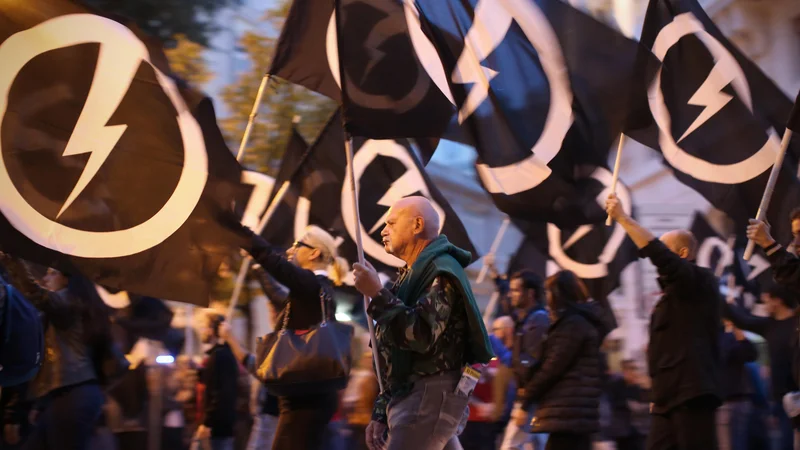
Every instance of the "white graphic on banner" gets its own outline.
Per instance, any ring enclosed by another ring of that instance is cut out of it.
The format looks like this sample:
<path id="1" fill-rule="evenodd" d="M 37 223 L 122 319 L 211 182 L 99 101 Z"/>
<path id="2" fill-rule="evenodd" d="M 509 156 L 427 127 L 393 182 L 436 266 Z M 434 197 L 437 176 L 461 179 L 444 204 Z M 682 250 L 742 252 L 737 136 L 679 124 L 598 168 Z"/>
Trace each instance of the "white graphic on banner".
<path id="1" fill-rule="evenodd" d="M 105 126 L 128 90 L 141 61 L 152 65 L 158 81 L 178 113 L 176 122 L 181 134 L 185 158 L 179 181 L 172 195 L 161 209 L 144 223 L 128 229 L 106 232 L 94 232 L 74 229 L 47 218 L 28 203 L 11 180 L 5 160 L 0 154 L 0 209 L 11 225 L 37 244 L 70 255 L 87 258 L 108 258 L 128 256 L 147 250 L 161 243 L 181 227 L 191 214 L 202 195 L 207 180 L 207 152 L 200 127 L 184 103 L 174 82 L 150 63 L 147 48 L 128 28 L 112 20 L 89 14 L 75 14 L 55 18 L 11 36 L 0 45 L 0 59 L 4 67 L 0 74 L 0 126 L 7 110 L 10 90 L 18 74 L 28 62 L 48 51 L 89 43 L 100 43 L 100 49 L 94 78 L 84 107 L 64 152 L 64 156 L 90 153 L 87 164 L 76 185 L 67 198 L 59 214 L 63 213 L 94 177 L 126 129 L 127 125 Z"/>
<path id="2" fill-rule="evenodd" d="M 424 178 L 412 154 L 403 146 L 393 140 L 367 140 L 355 154 L 353 162 L 353 170 L 356 179 L 357 191 L 360 193 L 361 179 L 370 164 L 378 156 L 390 157 L 397 160 L 405 166 L 406 172 L 394 182 L 380 200 L 378 204 L 389 206 L 399 199 L 419 191 L 423 195 L 431 201 L 440 219 L 440 231 L 444 225 L 446 218 L 444 210 L 434 202 Z M 372 258 L 390 266 L 403 267 L 403 261 L 385 252 L 383 244 L 374 240 L 369 234 L 370 230 L 374 231 L 382 225 L 388 212 L 379 219 L 373 227 L 367 227 L 361 226 L 364 249 L 365 253 Z M 341 201 L 342 215 L 346 229 L 353 240 L 356 241 L 356 222 L 352 195 L 350 191 L 350 179 L 348 170 L 342 189 Z"/>
<path id="3" fill-rule="evenodd" d="M 695 35 L 709 51 L 714 59 L 715 65 L 708 77 L 688 102 L 693 105 L 706 107 L 677 143 L 672 134 L 672 119 L 664 101 L 664 95 L 661 88 L 662 68 L 659 69 L 649 90 L 649 105 L 654 118 L 659 128 L 659 144 L 666 160 L 678 170 L 701 181 L 729 184 L 738 184 L 753 179 L 773 166 L 780 143 L 774 130 L 770 130 L 764 146 L 745 160 L 732 164 L 715 164 L 692 155 L 680 147 L 679 143 L 705 123 L 725 106 L 732 98 L 719 90 L 731 83 L 739 98 L 749 110 L 753 110 L 751 91 L 744 73 L 734 57 L 720 42 L 704 29 L 702 24 L 692 13 L 684 13 L 679 15 L 669 24 L 662 28 L 653 45 L 652 51 L 659 60 L 663 62 L 668 51 L 687 35 Z"/>
<path id="4" fill-rule="evenodd" d="M 619 249 L 626 238 L 626 233 L 620 224 L 615 223 L 613 231 L 598 258 L 598 262 L 589 264 L 575 261 L 566 254 L 566 250 L 572 245 L 590 232 L 595 227 L 591 225 L 585 225 L 578 227 L 572 236 L 562 245 L 561 240 L 562 232 L 556 225 L 548 224 L 547 229 L 550 257 L 562 270 L 570 270 L 583 279 L 594 279 L 608 276 L 608 266 L 615 258 Z M 609 194 L 613 176 L 611 172 L 604 168 L 597 168 L 590 177 L 602 183 L 605 187 L 596 198 L 599 205 L 604 207 Z M 616 193 L 626 213 L 630 214 L 632 210 L 632 199 L 629 191 L 622 183 L 618 183 Z"/>
<path id="5" fill-rule="evenodd" d="M 550 89 L 550 103 L 544 128 L 538 140 L 530 149 L 532 154 L 521 161 L 501 167 L 491 167 L 485 164 L 478 164 L 476 168 L 486 189 L 491 193 L 515 194 L 532 189 L 549 177 L 552 171 L 547 165 L 560 151 L 564 139 L 574 120 L 572 108 L 573 95 L 560 43 L 547 18 L 535 2 L 528 0 L 480 0 L 475 8 L 473 23 L 465 38 L 465 45 L 452 75 L 452 83 L 473 85 L 459 112 L 459 122 L 468 119 L 487 97 L 490 90 L 490 82 L 498 73 L 480 65 L 502 42 L 515 21 L 536 51 Z M 411 0 L 405 0 L 406 19 L 416 54 L 430 76 L 442 92 L 455 104 L 442 63 L 433 45 L 421 29 L 418 11 Z"/>

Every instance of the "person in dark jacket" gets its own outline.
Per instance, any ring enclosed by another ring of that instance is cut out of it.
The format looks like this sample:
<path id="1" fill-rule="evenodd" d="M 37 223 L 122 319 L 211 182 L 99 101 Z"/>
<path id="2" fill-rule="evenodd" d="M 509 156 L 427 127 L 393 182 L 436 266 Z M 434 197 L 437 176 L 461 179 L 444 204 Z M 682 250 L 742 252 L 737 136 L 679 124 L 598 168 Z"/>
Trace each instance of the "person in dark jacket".
<path id="1" fill-rule="evenodd" d="M 513 369 L 517 386 L 524 386 L 531 376 L 531 369 L 540 357 L 541 345 L 550 323 L 549 315 L 544 308 L 544 288 L 542 278 L 534 272 L 529 270 L 522 270 L 515 273 L 510 277 L 508 293 L 513 308 L 512 317 L 515 321 L 513 344 L 509 352 L 505 352 L 501 342 L 494 337 L 490 336 L 495 354 L 499 355 L 510 354 L 510 361 L 502 361 Z M 525 429 L 517 426 L 515 421 L 510 421 L 506 429 L 501 446 L 501 450 L 510 450 L 521 449 L 525 444 L 533 439 L 536 445 L 540 445 L 536 436 L 532 437 Z M 534 413 L 535 405 L 531 405 L 530 415 Z M 517 401 L 514 408 L 521 408 L 521 403 Z"/>
<path id="2" fill-rule="evenodd" d="M 723 301 L 719 292 L 719 282 L 713 273 L 694 264 L 697 241 L 689 231 L 677 230 L 667 233 L 659 240 L 626 213 L 615 195 L 611 194 L 606 203 L 607 213 L 624 228 L 644 257 L 648 257 L 658 270 L 658 281 L 664 293 L 653 309 L 650 324 L 650 341 L 648 347 L 648 365 L 653 387 L 652 424 L 647 445 L 648 450 L 713 450 L 717 448 L 715 412 L 721 402 L 719 387 L 721 370 L 719 344 L 720 310 Z"/>
<path id="3" fill-rule="evenodd" d="M 205 387 L 204 394 L 204 421 L 198 428 L 195 435 L 196 439 L 202 441 L 210 441 L 212 450 L 234 450 L 234 425 L 236 417 L 236 410 L 238 375 L 238 364 L 230 347 L 220 336 L 220 329 L 225 319 L 223 315 L 216 313 L 209 313 L 206 318 L 206 325 L 201 330 L 201 338 L 204 344 L 213 344 L 207 352 L 207 359 L 200 375 L 200 380 Z"/>
<path id="4" fill-rule="evenodd" d="M 748 424 L 752 407 L 752 387 L 748 376 L 746 364 L 755 361 L 758 356 L 758 352 L 753 343 L 748 340 L 742 331 L 726 320 L 725 325 L 726 331 L 721 334 L 720 343 L 720 350 L 723 367 L 722 374 L 722 391 L 724 398 L 724 402 L 717 412 L 717 425 L 720 450 L 747 450 L 748 438 Z"/>
<path id="5" fill-rule="evenodd" d="M 781 437 L 781 450 L 791 450 L 794 446 L 794 431 L 790 420 L 783 408 L 782 399 L 788 393 L 798 390 L 798 384 L 792 373 L 792 359 L 794 344 L 797 335 L 798 317 L 796 310 L 797 306 L 794 292 L 784 286 L 778 284 L 770 287 L 760 295 L 769 317 L 754 316 L 738 305 L 725 303 L 723 309 L 723 314 L 737 327 L 763 336 L 766 341 L 769 358 L 772 403 L 771 407 L 772 415 L 778 420 Z"/>
<path id="6" fill-rule="evenodd" d="M 341 284 L 347 269 L 346 261 L 338 257 L 334 238 L 328 233 L 316 226 L 309 226 L 302 237 L 283 255 L 259 236 L 246 229 L 243 231 L 250 236 L 251 244 L 247 250 L 264 271 L 259 278 L 270 301 L 278 312 L 277 323 L 292 330 L 307 330 L 322 322 L 323 312 L 320 303 L 320 294 L 325 293 L 325 316 L 328 321 L 334 321 L 336 306 L 333 300 L 333 286 Z M 322 449 L 324 432 L 338 407 L 338 394 L 335 390 L 306 395 L 278 398 L 279 417 L 272 450 Z M 223 326 L 223 336 L 231 346 L 237 358 L 252 375 L 259 377 L 258 372 L 267 354 L 252 355 L 246 352 L 230 335 L 229 329 Z M 283 323 L 288 313 L 288 323 Z"/>
<path id="7" fill-rule="evenodd" d="M 602 321 L 596 309 L 587 303 L 588 297 L 586 289 L 574 273 L 569 271 L 562 271 L 546 279 L 545 285 L 548 308 L 552 324 L 542 345 L 541 357 L 534 368 L 532 376 L 518 396 L 522 405 L 522 410 L 517 410 L 511 415 L 517 423 L 528 420 L 526 410 L 536 403 L 538 407 L 530 427 L 534 433 L 549 433 L 546 450 L 591 450 L 593 434 L 599 431 L 599 408 L 603 380 L 599 350 L 602 340 L 610 331 Z"/>
<path id="8" fill-rule="evenodd" d="M 92 283 L 78 275 L 68 276 L 52 268 L 48 270 L 43 280 L 44 289 L 35 281 L 22 261 L 0 253 L 0 258 L 8 273 L 10 283 L 44 315 L 46 355 L 42 367 L 30 385 L 30 398 L 35 399 L 35 427 L 24 447 L 29 450 L 48 449 L 81 450 L 88 449 L 95 426 L 101 415 L 105 400 L 95 368 L 95 350 L 104 339 L 110 339 L 110 322 L 108 309 L 97 293 Z"/>

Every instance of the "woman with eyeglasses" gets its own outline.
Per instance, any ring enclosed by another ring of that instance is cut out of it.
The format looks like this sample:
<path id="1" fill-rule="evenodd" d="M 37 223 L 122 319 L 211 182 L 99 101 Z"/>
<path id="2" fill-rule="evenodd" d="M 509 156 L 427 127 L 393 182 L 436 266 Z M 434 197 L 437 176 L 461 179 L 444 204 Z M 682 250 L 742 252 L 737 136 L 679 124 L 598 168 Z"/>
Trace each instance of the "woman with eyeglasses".
<path id="1" fill-rule="evenodd" d="M 251 238 L 251 245 L 247 250 L 260 267 L 255 272 L 270 302 L 277 312 L 275 328 L 282 326 L 285 315 L 289 314 L 287 328 L 293 330 L 307 330 L 322 322 L 322 311 L 320 305 L 320 293 L 325 291 L 325 309 L 328 322 L 335 320 L 336 305 L 333 299 L 333 286 L 341 284 L 347 270 L 347 262 L 338 256 L 335 240 L 330 234 L 316 226 L 309 226 L 301 239 L 294 243 L 284 254 L 268 244 L 263 238 L 246 229 Z M 307 449 L 311 450 L 322 449 L 325 429 L 338 408 L 338 391 L 316 392 L 310 395 L 278 398 L 279 418 L 272 447 L 273 450 Z M 227 340 L 238 360 L 255 376 L 267 354 L 250 355 L 231 337 L 228 327 L 223 325 L 220 335 Z M 269 399 L 263 404 L 266 409 L 270 403 Z"/>

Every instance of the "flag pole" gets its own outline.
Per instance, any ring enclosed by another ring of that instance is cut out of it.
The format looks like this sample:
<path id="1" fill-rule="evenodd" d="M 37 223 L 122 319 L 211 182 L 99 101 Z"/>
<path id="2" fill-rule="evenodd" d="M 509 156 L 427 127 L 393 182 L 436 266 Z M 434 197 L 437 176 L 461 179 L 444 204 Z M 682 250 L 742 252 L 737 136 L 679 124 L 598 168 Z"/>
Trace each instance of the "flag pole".
<path id="1" fill-rule="evenodd" d="M 496 253 L 507 229 L 510 223 L 509 217 L 506 217 L 503 221 L 499 229 L 491 246 L 488 254 L 484 258 L 484 262 L 486 257 L 490 255 L 494 256 Z M 482 283 L 485 278 L 488 271 L 488 264 L 484 263 L 481 270 L 476 280 L 476 283 Z"/>
<path id="2" fill-rule="evenodd" d="M 756 220 L 764 221 L 766 217 L 766 211 L 776 184 L 785 154 L 791 141 L 793 131 L 800 131 L 800 92 L 799 92 L 792 110 L 788 119 L 780 150 L 776 156 L 776 161 L 772 168 L 769 180 L 763 196 L 757 213 Z M 747 246 L 743 256 L 744 261 L 748 261 L 752 255 L 755 243 L 749 239 Z"/>
<path id="3" fill-rule="evenodd" d="M 489 322 L 491 318 L 493 310 L 495 309 L 500 297 L 499 291 L 495 290 L 490 298 L 490 300 L 484 312 L 483 319 L 485 324 L 487 328 L 491 328 Z"/>
<path id="4" fill-rule="evenodd" d="M 237 153 L 237 161 L 241 161 L 250 136 L 255 119 L 257 117 L 259 108 L 263 97 L 264 92 L 270 78 L 270 74 L 266 74 L 262 79 L 249 117 L 248 122 Z"/>
<path id="5" fill-rule="evenodd" d="M 782 167 L 783 161 L 793 134 L 792 130 L 787 128 L 783 136 L 781 146 L 776 156 L 775 162 L 771 170 L 770 176 L 759 206 L 755 220 L 764 221 L 766 218 L 767 209 L 773 193 Z M 749 261 L 753 253 L 756 243 L 749 239 L 743 257 L 744 261 Z"/>
<path id="6" fill-rule="evenodd" d="M 621 162 L 622 153 L 625 141 L 625 134 L 620 134 L 617 153 L 613 173 L 611 187 L 611 194 L 616 194 L 616 188 L 618 181 Z M 610 215 L 606 218 L 606 226 L 612 226 L 612 219 Z"/>
<path id="7" fill-rule="evenodd" d="M 253 258 L 249 254 L 242 262 L 230 301 L 226 315 L 226 321 L 230 322 L 241 292 L 249 268 Z M 292 183 L 288 180 L 283 183 L 270 204 L 254 232 L 260 235 L 276 211 L 278 206 L 283 201 Z"/>
<path id="8" fill-rule="evenodd" d="M 345 146 L 347 162 L 347 176 L 350 182 L 350 187 L 353 203 L 355 222 L 355 230 L 358 258 L 359 263 L 365 265 L 365 259 L 363 247 L 361 219 L 360 217 L 358 189 L 355 177 L 353 163 L 354 158 L 353 141 L 348 134 L 345 138 Z M 370 301 L 370 297 L 363 295 L 363 305 L 369 332 L 373 359 L 377 372 L 377 378 L 379 385 L 380 393 L 384 392 L 383 382 L 381 376 L 377 345 L 376 341 L 373 321 L 367 312 Z"/>

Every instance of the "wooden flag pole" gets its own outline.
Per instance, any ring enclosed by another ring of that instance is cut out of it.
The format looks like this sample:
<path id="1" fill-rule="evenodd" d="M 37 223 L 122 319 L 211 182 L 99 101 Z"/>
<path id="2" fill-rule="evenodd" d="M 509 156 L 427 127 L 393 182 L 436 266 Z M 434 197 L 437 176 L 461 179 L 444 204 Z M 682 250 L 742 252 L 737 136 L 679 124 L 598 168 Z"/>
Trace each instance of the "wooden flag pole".
<path id="1" fill-rule="evenodd" d="M 237 303 L 248 271 L 253 258 L 249 254 L 242 262 L 230 301 L 226 315 L 226 321 L 230 322 Z M 257 234 L 261 234 L 268 223 L 276 211 L 278 206 L 282 201 L 286 195 L 292 183 L 288 180 L 283 183 L 270 204 L 257 227 L 254 231 Z"/>
<path id="2" fill-rule="evenodd" d="M 771 171 L 769 179 L 761 200 L 756 216 L 756 220 L 765 221 L 768 206 L 775 188 L 785 155 L 792 137 L 792 130 L 787 128 L 783 136 L 782 142 Z M 755 243 L 751 240 L 749 240 L 743 256 L 744 261 L 749 261 L 754 251 Z"/>
<path id="3" fill-rule="evenodd" d="M 360 264 L 365 264 L 365 259 L 363 247 L 362 230 L 359 206 L 359 200 L 357 184 L 355 178 L 353 163 L 354 158 L 353 141 L 348 135 L 345 139 L 345 146 L 347 162 L 347 178 L 349 178 L 351 194 L 353 199 L 353 203 L 355 222 L 355 230 L 358 258 Z M 380 363 L 378 355 L 378 350 L 376 341 L 373 321 L 367 312 L 370 301 L 370 297 L 363 295 L 363 305 L 369 332 L 373 359 L 376 369 L 380 392 L 384 393 L 384 388 L 381 375 Z"/>
<path id="4" fill-rule="evenodd" d="M 613 173 L 611 187 L 611 194 L 616 194 L 616 188 L 618 181 L 621 161 L 622 153 L 625 141 L 625 135 L 621 133 L 619 140 L 617 153 Z M 606 226 L 612 226 L 612 219 L 609 214 L 606 221 Z"/>
<path id="5" fill-rule="evenodd" d="M 489 321 L 492 319 L 491 318 L 494 309 L 495 309 L 500 297 L 499 291 L 495 290 L 490 298 L 490 300 L 484 312 L 483 319 L 487 329 L 491 329 Z"/>
<path id="6" fill-rule="evenodd" d="M 506 217 L 502 223 L 490 248 L 490 250 L 487 256 L 490 255 L 494 256 L 496 253 L 507 229 L 510 223 L 509 217 Z M 484 263 L 481 270 L 476 280 L 476 283 L 482 283 L 485 278 L 488 271 L 488 264 Z"/>
<path id="7" fill-rule="evenodd" d="M 270 74 L 266 74 L 262 79 L 249 117 L 248 122 L 237 153 L 237 161 L 240 161 L 244 154 L 246 146 L 247 146 L 254 122 L 256 117 L 267 85 L 270 78 Z"/>

